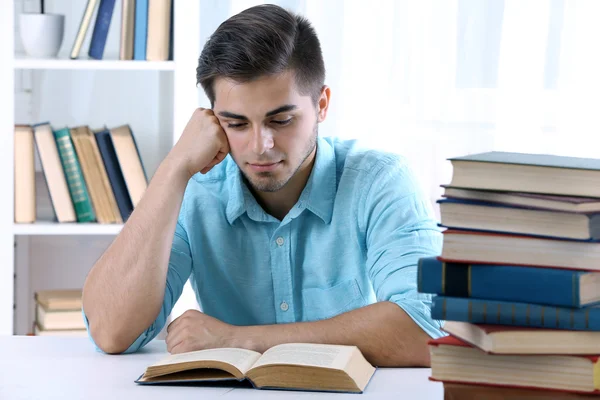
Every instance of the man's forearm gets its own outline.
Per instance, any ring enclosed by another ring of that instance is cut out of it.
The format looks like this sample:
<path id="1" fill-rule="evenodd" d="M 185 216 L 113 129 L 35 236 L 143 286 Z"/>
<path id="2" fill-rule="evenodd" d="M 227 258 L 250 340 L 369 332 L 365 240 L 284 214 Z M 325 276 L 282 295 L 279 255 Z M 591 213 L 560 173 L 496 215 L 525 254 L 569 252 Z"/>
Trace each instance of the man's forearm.
<path id="1" fill-rule="evenodd" d="M 91 335 L 101 349 L 110 353 L 117 353 L 126 350 L 139 334 L 151 324 L 160 311 L 163 299 L 169 256 L 177 218 L 188 177 L 181 174 L 170 160 L 166 159 L 159 168 L 139 204 L 133 212 L 120 234 L 93 267 L 86 280 L 83 291 L 83 306 L 89 321 Z"/>
<path id="2" fill-rule="evenodd" d="M 430 366 L 430 361 L 427 342 L 430 338 L 399 306 L 391 302 L 381 302 L 348 312 L 326 320 L 275 325 L 254 326 L 240 327 L 240 335 L 242 342 L 238 346 L 262 352 L 278 344 L 295 342 L 337 344 L 358 346 L 367 359 L 376 366 L 398 367 L 403 366 Z"/>

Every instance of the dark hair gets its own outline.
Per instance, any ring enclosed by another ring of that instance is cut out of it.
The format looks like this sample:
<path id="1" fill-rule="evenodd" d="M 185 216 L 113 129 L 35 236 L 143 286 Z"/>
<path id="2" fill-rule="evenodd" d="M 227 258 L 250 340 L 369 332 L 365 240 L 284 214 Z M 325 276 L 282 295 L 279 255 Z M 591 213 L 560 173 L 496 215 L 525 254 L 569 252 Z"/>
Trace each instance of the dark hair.
<path id="1" fill-rule="evenodd" d="M 213 107 L 215 102 L 214 82 L 217 77 L 228 78 L 240 83 L 248 82 L 258 78 L 288 71 L 293 71 L 298 89 L 302 95 L 310 95 L 316 105 L 323 85 L 325 77 L 325 69 L 319 40 L 314 29 L 306 18 L 292 13 L 276 5 L 260 5 L 245 10 L 223 22 L 211 36 L 206 43 L 199 58 L 197 70 L 197 83 L 201 84 Z"/>

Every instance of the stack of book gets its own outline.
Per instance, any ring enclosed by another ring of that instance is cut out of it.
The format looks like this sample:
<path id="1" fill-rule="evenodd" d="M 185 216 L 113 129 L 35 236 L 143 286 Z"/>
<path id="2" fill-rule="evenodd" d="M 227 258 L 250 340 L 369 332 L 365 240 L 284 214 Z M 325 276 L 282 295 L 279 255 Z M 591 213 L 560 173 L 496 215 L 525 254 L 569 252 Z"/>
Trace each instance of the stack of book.
<path id="1" fill-rule="evenodd" d="M 565 393 L 600 393 L 600 307 L 595 306 L 600 300 L 600 160 L 554 156 L 493 152 L 452 159 L 453 175 L 450 185 L 445 187 L 444 199 L 440 200 L 441 224 L 445 228 L 443 249 L 440 257 L 420 259 L 418 271 L 418 291 L 434 294 L 431 317 L 446 321 L 443 329 L 451 335 L 430 342 L 432 379 L 444 382 L 448 389 L 471 398 L 493 398 L 496 389 L 471 389 L 451 384 L 515 387 L 501 396 L 531 397 L 515 388 L 552 391 L 542 393 L 553 398 L 569 398 Z"/>
<path id="2" fill-rule="evenodd" d="M 79 222 L 124 223 L 140 200 L 147 186 L 147 179 L 133 134 L 129 126 L 125 125 L 110 129 L 103 128 L 94 132 L 87 126 L 54 130 L 48 122 L 35 125 L 15 125 L 14 149 L 15 223 L 31 223 L 37 220 L 36 206 L 37 200 L 49 197 L 53 214 L 58 222 Z M 35 161 L 35 153 L 36 149 L 41 167 L 41 177 L 36 180 Z M 37 196 L 36 192 L 48 192 L 48 196 Z"/>
<path id="3" fill-rule="evenodd" d="M 66 290 L 55 290 L 39 291 L 35 293 L 36 309 L 34 327 L 34 335 L 39 336 L 81 336 L 85 337 L 87 335 L 82 314 L 82 291 L 78 289 L 70 289 Z"/>
<path id="4" fill-rule="evenodd" d="M 172 58 L 173 16 L 173 0 L 122 0 L 121 5 L 120 38 L 120 47 L 119 60 L 125 60 L 165 61 Z M 115 6 L 116 0 L 88 0 L 70 55 L 72 59 L 78 58 L 89 27 L 95 14 L 96 16 L 88 53 L 89 57 L 98 60 L 103 59 L 104 51 Z"/>

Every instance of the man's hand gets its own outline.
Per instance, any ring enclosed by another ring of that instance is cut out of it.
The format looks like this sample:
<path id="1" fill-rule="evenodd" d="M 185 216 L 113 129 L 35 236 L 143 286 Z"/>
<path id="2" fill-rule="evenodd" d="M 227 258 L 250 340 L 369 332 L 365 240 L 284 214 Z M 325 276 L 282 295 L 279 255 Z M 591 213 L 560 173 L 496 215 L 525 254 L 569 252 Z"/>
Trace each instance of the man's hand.
<path id="1" fill-rule="evenodd" d="M 197 108 L 194 112 L 187 124 L 180 138 L 167 157 L 183 166 L 188 173 L 190 177 L 198 172 L 205 174 L 222 161 L 229 152 L 229 144 L 225 133 L 213 111 L 209 109 Z"/>
<path id="2" fill-rule="evenodd" d="M 228 324 L 195 310 L 188 310 L 170 324 L 167 329 L 168 334 L 166 338 L 167 350 L 173 354 L 205 349 L 229 347 L 237 347 L 236 342 L 239 330 L 236 326 Z"/>

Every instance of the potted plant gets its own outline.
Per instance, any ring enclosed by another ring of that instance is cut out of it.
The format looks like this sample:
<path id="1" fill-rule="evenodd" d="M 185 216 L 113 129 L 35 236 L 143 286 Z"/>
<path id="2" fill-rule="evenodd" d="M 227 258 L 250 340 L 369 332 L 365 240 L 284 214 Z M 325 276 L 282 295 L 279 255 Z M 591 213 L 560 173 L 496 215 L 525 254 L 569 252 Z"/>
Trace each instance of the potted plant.
<path id="1" fill-rule="evenodd" d="M 20 35 L 25 51 L 29 56 L 42 58 L 55 57 L 59 52 L 64 36 L 64 15 L 47 13 L 45 11 L 44 0 L 40 0 L 40 13 L 21 13 L 19 16 L 20 30 Z"/>

